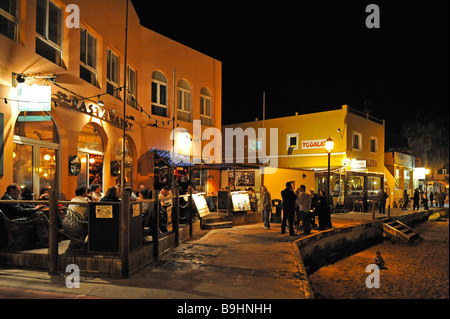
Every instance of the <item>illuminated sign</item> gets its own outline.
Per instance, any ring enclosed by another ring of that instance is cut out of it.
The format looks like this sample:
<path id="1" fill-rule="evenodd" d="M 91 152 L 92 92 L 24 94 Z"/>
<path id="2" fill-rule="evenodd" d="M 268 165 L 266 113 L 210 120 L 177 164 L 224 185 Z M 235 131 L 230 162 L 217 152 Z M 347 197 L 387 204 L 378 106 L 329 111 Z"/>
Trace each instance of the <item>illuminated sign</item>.
<path id="1" fill-rule="evenodd" d="M 133 125 L 127 120 L 125 120 L 123 116 L 117 114 L 113 111 L 109 111 L 102 108 L 98 105 L 92 102 L 83 100 L 79 101 L 75 98 L 70 98 L 65 94 L 59 91 L 54 96 L 55 98 L 53 99 L 57 104 L 71 109 L 94 117 L 107 122 L 117 127 L 122 128 L 125 126 L 126 129 L 131 130 Z"/>
<path id="2" fill-rule="evenodd" d="M 18 87 L 17 91 L 18 95 L 18 108 L 19 112 L 26 111 L 26 112 L 39 111 L 51 111 L 51 86 L 43 86 L 33 85 L 31 86 L 22 86 Z"/>
<path id="3" fill-rule="evenodd" d="M 319 140 L 312 140 L 302 141 L 302 149 L 312 149 L 325 148 L 325 145 L 326 139 L 323 139 Z"/>
<path id="4" fill-rule="evenodd" d="M 418 168 L 414 168 L 414 178 L 417 179 L 424 179 L 426 178 L 426 174 L 425 167 L 416 167 Z"/>
<path id="5" fill-rule="evenodd" d="M 350 170 L 355 171 L 365 171 L 366 169 L 366 161 L 364 160 L 352 160 L 350 163 Z"/>

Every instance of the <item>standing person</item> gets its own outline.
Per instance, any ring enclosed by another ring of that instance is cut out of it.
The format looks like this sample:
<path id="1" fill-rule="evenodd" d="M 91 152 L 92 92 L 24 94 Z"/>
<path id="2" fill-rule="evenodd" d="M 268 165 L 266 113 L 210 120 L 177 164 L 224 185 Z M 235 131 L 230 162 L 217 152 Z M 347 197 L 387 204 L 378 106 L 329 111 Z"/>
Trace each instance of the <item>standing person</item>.
<path id="1" fill-rule="evenodd" d="M 433 192 L 430 192 L 429 199 L 430 197 L 430 207 L 433 207 L 433 201 L 434 197 Z"/>
<path id="2" fill-rule="evenodd" d="M 317 229 L 318 227 L 315 221 L 315 217 L 318 213 L 317 212 L 317 205 L 318 197 L 316 193 L 315 195 L 314 189 L 310 189 L 311 199 L 311 224 L 314 229 Z"/>
<path id="3" fill-rule="evenodd" d="M 366 190 L 363 190 L 362 196 L 363 208 L 363 212 L 368 212 L 368 195 Z"/>
<path id="4" fill-rule="evenodd" d="M 320 189 L 319 193 L 318 204 L 317 203 L 318 212 L 319 230 L 324 230 L 332 227 L 331 217 L 330 214 L 330 210 L 327 199 L 325 190 L 324 189 Z"/>
<path id="5" fill-rule="evenodd" d="M 293 223 L 294 223 L 295 204 L 297 196 L 292 189 L 292 184 L 287 181 L 285 190 L 281 191 L 283 210 L 283 218 L 281 228 L 281 234 L 285 234 L 286 220 L 289 224 L 289 234 L 292 236 L 296 235 L 294 231 Z"/>
<path id="6" fill-rule="evenodd" d="M 416 206 L 418 211 L 419 209 L 419 205 L 420 205 L 419 203 L 420 199 L 419 190 L 417 189 L 415 189 L 413 197 L 413 210 L 415 210 Z"/>
<path id="7" fill-rule="evenodd" d="M 264 229 L 268 230 L 269 228 L 270 230 L 270 213 L 272 208 L 271 199 L 271 195 L 266 186 L 261 186 L 261 208 L 263 213 Z"/>
<path id="8" fill-rule="evenodd" d="M 378 200 L 379 209 L 379 213 L 381 214 L 385 214 L 385 210 L 386 200 L 389 196 L 385 193 L 383 189 L 380 189 L 377 200 Z"/>
<path id="9" fill-rule="evenodd" d="M 301 185 L 299 195 L 297 199 L 298 207 L 299 205 L 300 214 L 303 226 L 303 232 L 305 235 L 309 235 L 311 230 L 310 210 L 311 204 L 311 196 L 310 194 L 306 192 L 306 187 L 305 185 Z"/>
<path id="10" fill-rule="evenodd" d="M 422 203 L 424 207 L 425 210 L 428 210 L 428 199 L 427 194 L 428 193 L 424 192 L 422 194 Z"/>
<path id="11" fill-rule="evenodd" d="M 408 194 L 406 189 L 405 188 L 403 195 L 403 206 L 400 208 L 403 210 L 407 210 L 407 206 L 409 202 L 409 194 Z"/>
<path id="12" fill-rule="evenodd" d="M 442 208 L 444 207 L 444 202 L 446 197 L 445 193 L 441 190 L 439 194 L 438 193 L 437 198 L 439 202 L 439 207 Z"/>

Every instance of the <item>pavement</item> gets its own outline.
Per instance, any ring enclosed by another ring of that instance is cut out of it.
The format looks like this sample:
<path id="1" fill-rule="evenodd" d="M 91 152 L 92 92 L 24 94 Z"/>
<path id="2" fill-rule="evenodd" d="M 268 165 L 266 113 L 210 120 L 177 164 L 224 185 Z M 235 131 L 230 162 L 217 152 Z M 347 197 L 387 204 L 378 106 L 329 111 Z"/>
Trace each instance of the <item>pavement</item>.
<path id="1" fill-rule="evenodd" d="M 272 223 L 270 230 L 265 230 L 262 223 L 213 230 L 202 230 L 189 239 L 162 255 L 157 260 L 129 278 L 108 278 L 92 275 L 80 277 L 80 288 L 67 288 L 66 283 L 69 273 L 51 275 L 44 271 L 7 268 L 0 268 L 0 299 L 152 299 L 156 300 L 169 299 L 181 300 L 216 299 L 287 299 L 294 300 L 315 298 L 309 283 L 308 277 L 295 241 L 301 239 L 305 235 L 293 236 L 282 234 L 280 224 Z M 372 221 L 372 213 L 361 213 L 352 212 L 344 214 L 332 214 L 333 228 L 346 227 Z M 391 216 L 408 214 L 412 212 L 398 209 L 391 209 Z M 381 218 L 387 216 L 376 213 L 375 218 Z M 320 231 L 312 229 L 312 235 Z"/>

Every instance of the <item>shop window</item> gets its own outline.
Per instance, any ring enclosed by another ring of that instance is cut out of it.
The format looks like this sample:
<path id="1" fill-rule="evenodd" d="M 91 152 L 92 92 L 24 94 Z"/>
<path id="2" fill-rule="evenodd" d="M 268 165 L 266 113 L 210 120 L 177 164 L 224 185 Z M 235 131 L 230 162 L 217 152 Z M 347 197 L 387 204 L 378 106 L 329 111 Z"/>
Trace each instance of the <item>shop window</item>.
<path id="1" fill-rule="evenodd" d="M 60 66 L 62 65 L 62 19 L 63 15 L 62 10 L 49 0 L 37 0 L 36 21 L 36 53 L 56 64 Z"/>
<path id="2" fill-rule="evenodd" d="M 200 117 L 202 125 L 207 126 L 211 126 L 211 95 L 208 89 L 204 88 L 202 88 L 200 92 Z"/>
<path id="3" fill-rule="evenodd" d="M 124 168 L 125 174 L 125 187 L 132 187 L 133 160 L 133 156 L 130 141 L 125 137 L 125 152 L 123 152 L 123 138 L 121 137 L 118 141 L 116 148 L 116 158 L 117 162 L 121 165 L 123 158 L 125 158 L 125 164 Z M 116 183 L 122 184 L 121 172 L 116 178 Z"/>
<path id="4" fill-rule="evenodd" d="M 120 87 L 119 83 L 120 79 L 119 80 L 120 75 L 119 68 L 120 67 L 119 58 L 116 54 L 109 49 L 107 51 L 107 93 L 119 99 L 120 99 Z"/>
<path id="5" fill-rule="evenodd" d="M 78 139 L 78 155 L 81 160 L 81 173 L 78 175 L 77 186 L 83 186 L 87 187 L 93 184 L 98 184 L 103 185 L 104 149 L 102 139 L 96 127 L 91 124 L 87 124 L 82 130 Z"/>
<path id="6" fill-rule="evenodd" d="M 286 135 L 287 139 L 287 149 L 293 148 L 291 149 L 296 150 L 298 149 L 298 133 L 293 133 L 295 134 L 288 134 Z"/>
<path id="7" fill-rule="evenodd" d="M 367 179 L 367 192 L 369 196 L 373 196 L 377 195 L 379 191 L 382 187 L 381 183 L 381 179 L 380 177 L 368 176 Z"/>
<path id="8" fill-rule="evenodd" d="M 167 80 L 165 76 L 161 72 L 155 71 L 152 75 L 152 84 L 151 88 L 152 104 L 152 114 L 165 117 L 168 117 L 167 98 Z"/>
<path id="9" fill-rule="evenodd" d="M 375 153 L 379 152 L 378 151 L 378 139 L 375 137 L 371 137 L 370 140 L 370 152 Z"/>
<path id="10" fill-rule="evenodd" d="M 15 125 L 14 130 L 13 165 L 13 182 L 24 188 L 28 188 L 33 194 L 39 194 L 41 189 L 45 187 L 58 190 L 58 154 L 60 149 L 59 136 L 56 125 L 49 114 L 45 113 L 44 117 L 41 112 L 29 112 L 27 113 L 20 113 Z"/>
<path id="11" fill-rule="evenodd" d="M 133 108 L 137 108 L 137 79 L 136 70 L 135 70 L 129 66 L 127 68 L 127 75 L 128 83 L 127 90 L 128 88 L 127 95 L 127 104 L 133 107 Z"/>
<path id="12" fill-rule="evenodd" d="M 395 189 L 398 189 L 396 190 L 400 189 L 400 173 L 399 169 L 395 169 Z"/>
<path id="13" fill-rule="evenodd" d="M 80 77 L 84 80 L 93 85 L 97 85 L 97 73 L 96 69 L 97 59 L 97 40 L 90 32 L 83 28 L 81 28 L 80 41 Z"/>
<path id="14" fill-rule="evenodd" d="M 353 150 L 362 150 L 362 142 L 361 144 L 362 139 L 362 135 L 359 133 L 354 132 L 352 138 L 352 144 Z"/>
<path id="15" fill-rule="evenodd" d="M 1 34 L 17 42 L 18 41 L 17 37 L 18 21 L 17 16 L 18 0 L 11 0 L 7 1 L 0 1 L 0 34 Z"/>
<path id="16" fill-rule="evenodd" d="M 364 190 L 364 176 L 348 176 L 348 177 L 347 183 L 348 195 L 362 195 L 362 191 Z"/>
<path id="17" fill-rule="evenodd" d="M 184 80 L 180 80 L 178 83 L 177 94 L 177 120 L 188 122 L 192 121 L 191 120 L 191 92 L 189 84 Z"/>

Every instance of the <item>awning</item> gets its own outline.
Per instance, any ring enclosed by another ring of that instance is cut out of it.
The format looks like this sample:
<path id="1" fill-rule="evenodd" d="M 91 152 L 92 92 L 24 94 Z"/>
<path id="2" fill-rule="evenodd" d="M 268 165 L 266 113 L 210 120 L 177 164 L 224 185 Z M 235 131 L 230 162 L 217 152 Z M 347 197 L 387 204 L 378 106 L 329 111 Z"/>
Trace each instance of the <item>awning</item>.
<path id="1" fill-rule="evenodd" d="M 176 152 L 173 152 L 165 150 L 155 149 L 153 148 L 149 150 L 152 152 L 161 159 L 166 162 L 168 166 L 181 167 L 186 167 L 193 166 L 195 165 L 191 162 L 189 157 L 181 155 Z M 172 158 L 173 156 L 174 160 L 172 162 Z"/>

